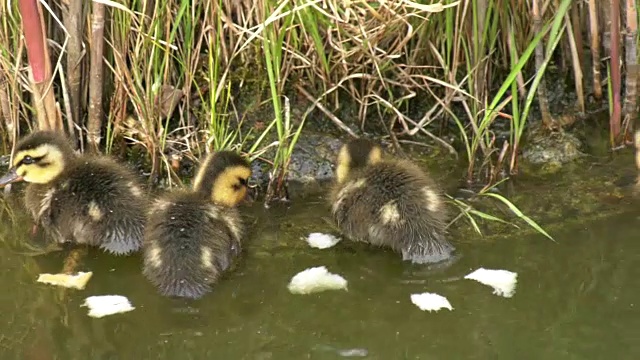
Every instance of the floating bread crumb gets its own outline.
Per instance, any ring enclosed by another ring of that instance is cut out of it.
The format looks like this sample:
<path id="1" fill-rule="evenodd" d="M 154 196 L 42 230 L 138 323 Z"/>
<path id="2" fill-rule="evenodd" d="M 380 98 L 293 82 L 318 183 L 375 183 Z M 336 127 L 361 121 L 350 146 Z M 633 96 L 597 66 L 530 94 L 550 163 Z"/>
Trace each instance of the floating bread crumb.
<path id="1" fill-rule="evenodd" d="M 411 302 L 419 308 L 424 311 L 438 311 L 443 308 L 449 309 L 450 311 L 454 309 L 447 298 L 438 294 L 425 292 L 420 294 L 411 294 Z"/>
<path id="2" fill-rule="evenodd" d="M 52 274 L 44 273 L 39 275 L 37 282 L 54 285 L 61 286 L 69 288 L 75 288 L 80 290 L 84 289 L 89 280 L 92 276 L 92 272 L 79 272 L 75 275 L 67 274 Z"/>
<path id="3" fill-rule="evenodd" d="M 95 318 L 100 318 L 109 315 L 131 311 L 135 309 L 126 297 L 118 295 L 105 295 L 101 296 L 91 296 L 85 299 L 85 301 L 81 306 L 89 306 L 89 311 L 88 315 Z"/>
<path id="4" fill-rule="evenodd" d="M 329 234 L 314 232 L 315 233 L 310 233 L 306 239 L 307 243 L 313 248 L 324 249 L 332 247 L 338 243 L 341 239 Z"/>
<path id="5" fill-rule="evenodd" d="M 329 273 L 325 266 L 309 268 L 295 275 L 291 280 L 288 286 L 289 291 L 294 294 L 307 294 L 329 290 L 347 290 L 347 281 L 340 275 Z"/>
<path id="6" fill-rule="evenodd" d="M 515 288 L 517 283 L 517 273 L 505 270 L 495 270 L 480 268 L 475 271 L 465 276 L 465 279 L 475 280 L 483 284 L 494 288 L 494 294 L 508 298 L 512 297 L 515 292 Z"/>

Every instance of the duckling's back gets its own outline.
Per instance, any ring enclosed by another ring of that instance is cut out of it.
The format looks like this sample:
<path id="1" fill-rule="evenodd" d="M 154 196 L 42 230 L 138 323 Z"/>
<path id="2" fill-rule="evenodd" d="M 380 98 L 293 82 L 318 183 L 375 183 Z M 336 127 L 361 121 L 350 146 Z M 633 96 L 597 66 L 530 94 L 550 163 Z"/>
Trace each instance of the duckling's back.
<path id="1" fill-rule="evenodd" d="M 241 249 L 241 224 L 239 215 L 236 209 L 216 205 L 210 202 L 200 194 L 183 191 L 176 192 L 156 201 L 149 216 L 145 238 L 143 274 L 156 286 L 162 295 L 192 298 L 199 298 L 212 290 L 212 286 L 233 264 Z"/>
<path id="2" fill-rule="evenodd" d="M 43 224 L 57 235 L 60 241 L 73 241 L 99 247 L 114 254 L 127 254 L 139 250 L 142 245 L 143 230 L 145 221 L 146 203 L 143 192 L 134 174 L 111 159 L 102 157 L 82 157 L 72 161 L 54 183 L 44 185 L 30 184 L 26 194 L 26 205 Z"/>
<path id="3" fill-rule="evenodd" d="M 353 240 L 366 242 L 375 245 L 389 247 L 403 255 L 403 260 L 410 260 L 415 263 L 432 263 L 441 261 L 450 257 L 455 248 L 446 240 L 445 233 L 447 214 L 444 202 L 436 183 L 412 162 L 401 160 L 383 161 L 352 172 L 344 182 L 333 189 L 331 196 L 333 217 L 337 224 L 345 234 Z"/>

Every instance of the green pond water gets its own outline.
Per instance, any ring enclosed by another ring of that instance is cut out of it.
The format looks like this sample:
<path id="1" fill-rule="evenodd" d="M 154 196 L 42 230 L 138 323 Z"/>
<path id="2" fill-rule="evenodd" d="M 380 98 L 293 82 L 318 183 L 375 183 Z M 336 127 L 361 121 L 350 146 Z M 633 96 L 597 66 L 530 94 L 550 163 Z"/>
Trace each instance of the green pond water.
<path id="1" fill-rule="evenodd" d="M 266 211 L 259 202 L 244 210 L 249 228 L 243 259 L 212 293 L 197 302 L 162 298 L 141 274 L 140 256 L 116 257 L 91 249 L 76 267 L 80 271 L 93 271 L 94 275 L 84 290 L 71 290 L 35 283 L 38 273 L 60 271 L 68 250 L 33 256 L 27 245 L 36 242 L 30 236 L 31 221 L 19 206 L 5 202 L 0 231 L 1 292 L 0 297 L 0 359 L 339 359 L 348 356 L 381 359 L 640 359 L 640 344 L 636 330 L 640 328 L 640 210 L 630 188 L 619 187 L 615 182 L 634 165 L 631 152 L 612 159 L 583 162 L 544 177 L 521 177 L 506 191 L 508 196 L 554 236 L 556 244 L 517 222 L 521 228 L 484 226 L 485 238 L 473 232 L 463 219 L 452 226 L 450 238 L 457 248 L 460 259 L 447 267 L 419 266 L 401 262 L 396 254 L 345 242 L 325 250 L 311 249 L 301 238 L 313 231 L 335 233 L 325 221 L 329 211 L 320 194 L 295 200 L 288 209 L 277 205 Z M 329 291 L 308 295 L 291 295 L 286 287 L 292 276 L 308 267 L 325 265 L 348 280 L 348 291 Z M 518 272 L 518 286 L 512 299 L 495 296 L 491 288 L 462 277 L 480 267 Z M 87 296 L 113 294 L 126 296 L 135 307 L 133 311 L 97 319 L 87 316 L 88 309 L 80 306 Z M 411 293 L 434 292 L 449 298 L 454 311 L 423 312 L 410 302 Z M 505 213 L 500 207 L 486 208 L 501 216 Z"/>

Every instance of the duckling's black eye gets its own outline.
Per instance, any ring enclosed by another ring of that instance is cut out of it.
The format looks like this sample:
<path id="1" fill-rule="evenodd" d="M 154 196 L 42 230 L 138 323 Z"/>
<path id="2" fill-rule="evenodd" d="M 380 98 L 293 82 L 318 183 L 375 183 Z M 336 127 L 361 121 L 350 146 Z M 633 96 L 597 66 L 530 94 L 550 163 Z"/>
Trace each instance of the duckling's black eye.
<path id="1" fill-rule="evenodd" d="M 232 188 L 237 191 L 241 189 L 242 188 L 247 186 L 247 180 L 242 178 L 238 178 L 238 182 L 240 183 L 236 183 L 232 185 Z"/>
<path id="2" fill-rule="evenodd" d="M 36 161 L 30 156 L 26 156 L 21 160 L 21 164 L 22 163 L 26 165 L 32 164 Z"/>

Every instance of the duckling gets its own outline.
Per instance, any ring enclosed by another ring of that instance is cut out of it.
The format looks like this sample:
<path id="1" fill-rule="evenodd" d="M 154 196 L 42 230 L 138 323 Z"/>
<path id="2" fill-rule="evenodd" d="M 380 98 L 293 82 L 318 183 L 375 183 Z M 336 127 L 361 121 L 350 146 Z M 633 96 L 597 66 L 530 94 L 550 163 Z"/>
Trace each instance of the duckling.
<path id="1" fill-rule="evenodd" d="M 29 183 L 25 190 L 25 205 L 35 221 L 36 227 L 41 225 L 45 233 L 59 243 L 67 242 L 97 246 L 114 255 L 127 255 L 141 248 L 145 221 L 146 201 L 135 173 L 106 156 L 76 155 L 69 142 L 63 134 L 49 131 L 37 131 L 20 140 L 17 145 L 11 168 L 0 180 L 0 186 L 19 181 L 24 181 Z"/>
<path id="2" fill-rule="evenodd" d="M 144 238 L 143 274 L 158 290 L 164 296 L 197 299 L 210 292 L 225 271 L 230 269 L 241 250 L 241 241 L 244 229 L 239 213 L 236 207 L 246 197 L 251 169 L 247 161 L 238 154 L 230 151 L 221 151 L 207 156 L 199 167 L 191 189 L 176 190 L 158 199 L 151 207 Z"/>
<path id="3" fill-rule="evenodd" d="M 433 180 L 417 166 L 408 160 L 392 159 L 384 159 L 381 147 L 366 139 L 356 139 L 342 146 L 337 159 L 336 179 L 329 197 L 332 205 L 331 212 L 333 220 L 342 233 L 352 240 L 389 248 L 401 254 L 403 259 L 419 264 L 440 262 L 449 258 L 455 249 L 446 239 L 445 232 L 447 213 L 440 191 Z"/>

